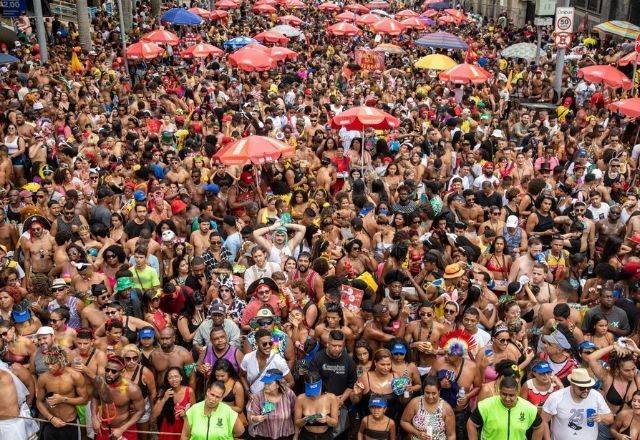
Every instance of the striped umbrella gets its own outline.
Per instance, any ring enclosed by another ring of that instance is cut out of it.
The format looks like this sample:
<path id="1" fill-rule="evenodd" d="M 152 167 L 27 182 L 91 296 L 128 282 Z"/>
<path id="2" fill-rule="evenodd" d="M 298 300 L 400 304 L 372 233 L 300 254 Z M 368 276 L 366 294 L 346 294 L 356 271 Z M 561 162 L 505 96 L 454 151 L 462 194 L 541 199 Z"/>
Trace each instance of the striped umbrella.
<path id="1" fill-rule="evenodd" d="M 614 35 L 624 38 L 629 39 L 635 39 L 640 33 L 640 27 L 629 22 L 625 21 L 613 20 L 615 21 L 610 21 L 594 26 L 594 29 L 600 32 L 608 33 Z"/>
<path id="2" fill-rule="evenodd" d="M 419 46 L 436 48 L 455 49 L 461 49 L 466 50 L 468 46 L 460 37 L 446 32 L 437 32 L 428 34 L 415 41 L 414 43 Z"/>
<path id="3" fill-rule="evenodd" d="M 537 49 L 537 45 L 530 43 L 518 43 L 505 48 L 500 54 L 505 58 L 518 58 L 526 60 L 531 60 L 535 58 Z"/>

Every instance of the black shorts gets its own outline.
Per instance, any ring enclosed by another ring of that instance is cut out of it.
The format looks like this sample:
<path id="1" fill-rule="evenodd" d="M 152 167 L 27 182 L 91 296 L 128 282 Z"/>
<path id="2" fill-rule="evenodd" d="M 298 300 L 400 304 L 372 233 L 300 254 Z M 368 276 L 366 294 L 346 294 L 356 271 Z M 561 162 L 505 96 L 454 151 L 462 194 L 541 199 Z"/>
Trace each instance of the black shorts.
<path id="1" fill-rule="evenodd" d="M 69 425 L 59 428 L 57 428 L 50 423 L 44 423 L 40 432 L 39 440 L 80 440 L 80 428 L 77 426 Z M 72 423 L 79 423 L 75 419 Z"/>

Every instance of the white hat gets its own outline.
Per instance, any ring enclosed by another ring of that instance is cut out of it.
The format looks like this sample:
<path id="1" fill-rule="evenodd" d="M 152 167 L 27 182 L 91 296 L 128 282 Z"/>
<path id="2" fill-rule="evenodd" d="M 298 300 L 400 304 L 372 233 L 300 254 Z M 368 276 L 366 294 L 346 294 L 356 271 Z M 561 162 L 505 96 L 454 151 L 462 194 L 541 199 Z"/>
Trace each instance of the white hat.
<path id="1" fill-rule="evenodd" d="M 41 102 L 37 101 L 33 104 L 33 110 L 42 110 L 43 108 L 43 104 Z"/>
<path id="2" fill-rule="evenodd" d="M 503 134 L 502 130 L 498 129 L 494 129 L 492 133 L 491 134 L 492 137 L 501 138 L 505 138 L 504 134 Z"/>
<path id="3" fill-rule="evenodd" d="M 596 168 L 597 169 L 592 170 L 591 173 L 592 174 L 594 175 L 596 180 L 598 179 L 602 179 L 603 177 L 602 171 L 601 170 Z"/>
<path id="4" fill-rule="evenodd" d="M 511 215 L 507 218 L 506 223 L 506 227 L 509 228 L 514 228 L 518 227 L 519 223 L 518 217 L 514 215 Z"/>
<path id="5" fill-rule="evenodd" d="M 162 234 L 162 240 L 165 242 L 171 242 L 176 236 L 176 235 L 173 231 L 169 230 L 165 230 Z"/>
<path id="6" fill-rule="evenodd" d="M 48 326 L 43 326 L 39 328 L 36 333 L 36 336 L 45 335 L 54 335 L 54 333 L 55 333 L 53 328 Z"/>

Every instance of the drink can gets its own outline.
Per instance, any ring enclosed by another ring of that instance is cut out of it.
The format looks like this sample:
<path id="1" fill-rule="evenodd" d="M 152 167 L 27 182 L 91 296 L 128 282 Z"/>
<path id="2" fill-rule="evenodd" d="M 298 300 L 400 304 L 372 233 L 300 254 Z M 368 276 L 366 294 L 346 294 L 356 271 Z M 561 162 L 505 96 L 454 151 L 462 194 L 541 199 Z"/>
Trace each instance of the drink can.
<path id="1" fill-rule="evenodd" d="M 431 438 L 433 435 L 433 427 L 431 426 L 427 426 L 426 431 L 426 435 Z"/>
<path id="2" fill-rule="evenodd" d="M 593 417 L 596 413 L 596 410 L 592 408 L 588 408 L 586 411 L 587 425 L 589 427 L 593 427 L 595 424 Z"/>
<path id="3" fill-rule="evenodd" d="M 536 259 L 538 263 L 542 263 L 543 262 L 545 258 L 543 253 L 539 252 L 536 255 Z"/>
<path id="4" fill-rule="evenodd" d="M 394 321 L 392 324 L 393 329 L 393 333 L 396 334 L 399 330 L 400 326 L 400 322 L 398 321 Z"/>
<path id="5" fill-rule="evenodd" d="M 407 399 L 410 397 L 410 392 L 407 390 L 405 390 L 403 394 L 403 396 L 406 400 Z"/>

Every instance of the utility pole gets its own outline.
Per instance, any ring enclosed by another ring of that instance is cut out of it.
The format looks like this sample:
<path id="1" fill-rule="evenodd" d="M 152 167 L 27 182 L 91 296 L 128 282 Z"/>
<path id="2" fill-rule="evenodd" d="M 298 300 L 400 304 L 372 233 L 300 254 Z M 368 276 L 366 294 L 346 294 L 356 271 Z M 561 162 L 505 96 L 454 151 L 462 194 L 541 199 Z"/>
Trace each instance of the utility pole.
<path id="1" fill-rule="evenodd" d="M 48 61 L 48 53 L 47 44 L 46 37 L 47 39 L 42 8 L 41 0 L 34 0 L 33 3 L 35 19 L 37 35 L 38 43 L 40 47 L 40 62 L 43 64 Z"/>
<path id="2" fill-rule="evenodd" d="M 120 30 L 121 39 L 123 55 L 123 60 L 126 74 L 129 75 L 128 62 L 126 51 L 127 51 L 126 38 L 126 34 L 124 26 L 124 16 L 123 11 L 122 0 L 116 0 L 118 5 L 119 16 Z"/>
<path id="3" fill-rule="evenodd" d="M 566 49 L 561 47 L 558 51 L 556 58 L 554 89 L 559 96 L 561 96 L 562 90 L 562 81 L 565 59 Z M 557 5 L 559 7 L 568 7 L 570 2 L 569 0 L 558 0 Z"/>

